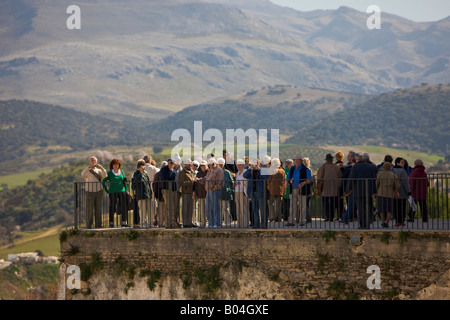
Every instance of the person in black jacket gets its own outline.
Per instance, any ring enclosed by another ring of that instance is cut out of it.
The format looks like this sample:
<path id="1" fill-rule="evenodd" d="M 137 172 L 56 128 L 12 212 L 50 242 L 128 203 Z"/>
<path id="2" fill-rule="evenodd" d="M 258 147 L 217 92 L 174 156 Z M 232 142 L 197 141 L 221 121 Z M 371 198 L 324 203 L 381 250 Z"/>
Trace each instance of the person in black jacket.
<path id="1" fill-rule="evenodd" d="M 354 198 L 352 193 L 348 194 L 346 193 L 344 196 L 347 201 L 347 208 L 344 212 L 343 218 L 339 221 L 348 224 L 349 220 L 353 220 L 356 216 L 356 208 L 354 202 Z M 343 175 L 342 176 L 342 190 L 346 191 L 349 183 L 348 180 L 350 173 L 353 167 L 356 162 L 355 158 L 352 158 L 351 162 L 349 162 L 346 166 L 342 168 Z"/>
<path id="2" fill-rule="evenodd" d="M 135 201 L 137 201 L 137 209 L 138 207 L 140 226 L 143 228 L 150 226 L 155 217 L 148 217 L 151 211 L 150 209 L 152 193 L 151 191 L 149 177 L 145 169 L 146 164 L 144 160 L 141 159 L 137 161 L 137 170 L 133 174 L 131 181 L 131 187 L 133 194 L 132 196 Z"/>
<path id="3" fill-rule="evenodd" d="M 161 190 L 165 201 L 164 212 L 165 217 L 167 220 L 166 228 L 175 228 L 179 227 L 176 220 L 177 199 L 177 190 L 176 175 L 174 171 L 175 162 L 171 159 L 167 159 L 167 166 L 163 167 L 160 171 Z"/>
<path id="4" fill-rule="evenodd" d="M 373 195 L 376 194 L 376 176 L 372 167 L 370 164 L 365 162 L 361 153 L 356 153 L 356 163 L 351 170 L 349 177 L 349 182 L 347 185 L 347 192 L 352 192 L 358 210 L 359 226 L 360 229 L 370 229 L 369 225 L 372 219 L 373 211 Z"/>

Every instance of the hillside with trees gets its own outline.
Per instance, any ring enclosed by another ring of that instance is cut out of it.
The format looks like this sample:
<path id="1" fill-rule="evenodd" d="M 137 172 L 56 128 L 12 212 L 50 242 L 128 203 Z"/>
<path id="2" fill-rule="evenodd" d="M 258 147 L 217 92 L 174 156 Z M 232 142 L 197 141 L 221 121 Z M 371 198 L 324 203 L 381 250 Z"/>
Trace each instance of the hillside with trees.
<path id="1" fill-rule="evenodd" d="M 380 95 L 363 103 L 333 114 L 307 127 L 300 129 L 297 135 L 286 142 L 291 143 L 305 143 L 313 145 L 375 145 L 393 147 L 403 149 L 416 150 L 441 155 L 449 154 L 450 133 L 449 129 L 450 117 L 450 85 L 441 85 L 431 86 L 425 84 L 408 89 L 400 89 L 393 92 Z"/>
<path id="2" fill-rule="evenodd" d="M 121 121 L 111 119 L 112 114 L 93 115 L 85 112 L 81 112 L 70 109 L 33 101 L 9 100 L 0 102 L 0 163 L 4 166 L 9 166 L 10 170 L 15 170 L 14 166 L 23 159 L 35 156 L 37 151 L 49 154 L 55 154 L 73 152 L 79 150 L 86 150 L 94 148 L 100 148 L 110 145 L 133 145 L 149 141 L 145 131 L 146 121 L 131 117 L 121 116 Z"/>

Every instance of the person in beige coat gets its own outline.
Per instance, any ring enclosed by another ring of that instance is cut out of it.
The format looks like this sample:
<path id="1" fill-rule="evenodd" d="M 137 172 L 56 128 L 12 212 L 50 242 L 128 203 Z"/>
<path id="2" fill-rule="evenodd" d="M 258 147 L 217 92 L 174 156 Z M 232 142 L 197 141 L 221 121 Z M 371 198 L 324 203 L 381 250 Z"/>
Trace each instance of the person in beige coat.
<path id="1" fill-rule="evenodd" d="M 334 217 L 334 213 L 337 207 L 339 191 L 340 181 L 342 174 L 340 168 L 333 163 L 334 157 L 330 154 L 326 154 L 326 161 L 319 169 L 317 175 L 318 192 L 319 192 L 322 198 L 322 205 L 325 221 L 333 221 Z"/>
<path id="2" fill-rule="evenodd" d="M 281 221 L 281 202 L 286 190 L 286 176 L 285 172 L 281 166 L 281 162 L 278 158 L 274 158 L 271 162 L 271 168 L 278 168 L 275 174 L 270 175 L 267 181 L 267 189 L 269 190 L 270 196 L 268 201 L 269 209 L 269 221 Z"/>
<path id="3" fill-rule="evenodd" d="M 392 214 L 394 211 L 394 199 L 399 199 L 399 184 L 397 176 L 391 171 L 392 166 L 390 162 L 385 162 L 382 167 L 382 169 L 378 172 L 376 181 L 377 193 L 376 197 L 377 201 L 377 208 L 380 214 L 382 222 L 382 227 L 387 228 L 388 227 Z"/>
<path id="4" fill-rule="evenodd" d="M 89 159 L 89 165 L 82 171 L 81 176 L 85 179 L 86 183 L 86 223 L 88 229 L 92 228 L 92 224 L 94 223 L 95 228 L 102 228 L 102 219 L 101 214 L 102 209 L 103 187 L 101 181 L 102 179 L 106 178 L 107 174 L 106 169 L 101 166 L 95 156 L 91 156 Z"/>

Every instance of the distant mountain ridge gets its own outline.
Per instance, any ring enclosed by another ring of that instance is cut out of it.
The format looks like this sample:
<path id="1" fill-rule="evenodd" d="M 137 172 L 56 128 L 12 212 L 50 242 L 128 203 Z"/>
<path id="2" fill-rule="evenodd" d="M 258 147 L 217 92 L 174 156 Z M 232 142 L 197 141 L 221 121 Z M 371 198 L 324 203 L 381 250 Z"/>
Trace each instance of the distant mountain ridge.
<path id="1" fill-rule="evenodd" d="M 334 10 L 322 10 L 303 12 L 275 5 L 269 1 L 201 0 L 179 0 L 155 1 L 133 0 L 122 2 L 109 0 L 77 1 L 81 9 L 82 30 L 67 30 L 66 25 L 68 3 L 54 0 L 7 0 L 0 2 L 0 100 L 24 99 L 71 107 L 77 110 L 97 113 L 108 112 L 160 120 L 188 106 L 197 105 L 214 99 L 269 86 L 283 85 L 344 91 L 361 94 L 378 94 L 427 82 L 431 84 L 447 83 L 450 78 L 450 18 L 428 23 L 418 23 L 387 13 L 382 14 L 381 30 L 368 30 L 366 26 L 367 14 L 345 7 Z"/>
<path id="2" fill-rule="evenodd" d="M 223 98 L 216 99 L 199 105 L 188 107 L 154 124 L 150 129 L 154 135 L 159 134 L 162 140 L 169 138 L 174 129 L 183 128 L 193 133 L 194 121 L 201 121 L 203 130 L 212 129 L 218 129 L 224 133 L 228 129 L 241 129 L 245 130 L 250 129 L 267 129 L 270 134 L 270 129 L 278 129 L 283 136 L 295 135 L 298 130 L 330 115 L 367 101 L 371 96 L 367 95 L 319 89 L 304 89 L 291 86 L 276 85 L 272 87 L 265 87 L 258 90 L 247 91 Z"/>

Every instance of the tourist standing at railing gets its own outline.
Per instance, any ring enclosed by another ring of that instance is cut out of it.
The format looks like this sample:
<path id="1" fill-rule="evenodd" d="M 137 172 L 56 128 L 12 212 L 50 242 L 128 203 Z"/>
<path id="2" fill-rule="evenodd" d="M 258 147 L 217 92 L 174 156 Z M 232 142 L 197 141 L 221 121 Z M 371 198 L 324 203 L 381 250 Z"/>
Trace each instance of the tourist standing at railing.
<path id="1" fill-rule="evenodd" d="M 373 210 L 373 196 L 376 192 L 376 175 L 371 165 L 363 161 L 363 157 L 361 153 L 355 154 L 356 163 L 352 168 L 349 176 L 349 180 L 347 186 L 347 193 L 352 192 L 353 198 L 354 201 L 358 210 L 359 228 L 362 229 L 369 229 L 369 225 L 372 220 Z"/>
<path id="2" fill-rule="evenodd" d="M 342 220 L 345 208 L 344 205 L 344 198 L 343 200 L 344 191 L 342 187 L 342 183 L 341 182 L 338 188 L 338 196 L 336 210 L 337 208 L 337 215 L 338 219 Z M 335 165 L 340 169 L 341 173 L 343 173 L 345 164 L 344 164 L 343 160 L 345 156 L 343 152 L 339 151 L 335 153 L 335 158 L 336 160 Z"/>
<path id="3" fill-rule="evenodd" d="M 301 226 L 305 225 L 306 221 L 306 210 L 307 196 L 311 194 L 311 183 L 313 182 L 312 177 L 311 170 L 304 165 L 302 156 L 299 153 L 294 159 L 294 164 L 289 171 L 287 178 L 291 188 L 290 211 L 288 222 L 286 226 L 295 226 L 295 218 Z"/>
<path id="4" fill-rule="evenodd" d="M 157 203 L 157 211 L 156 209 L 157 215 L 157 224 L 159 227 L 163 227 L 167 226 L 166 205 L 162 191 L 162 184 L 160 176 L 161 172 L 160 170 L 167 165 L 167 161 L 163 161 L 161 164 L 161 168 L 160 167 L 157 173 L 155 174 L 153 183 L 154 197 Z"/>
<path id="5" fill-rule="evenodd" d="M 205 180 L 205 188 L 207 192 L 206 199 L 206 211 L 208 222 L 207 228 L 217 228 L 221 227 L 220 212 L 220 201 L 222 193 L 222 189 L 224 184 L 224 171 L 218 166 L 215 158 L 211 157 L 208 161 L 209 170 L 208 171 Z"/>
<path id="6" fill-rule="evenodd" d="M 205 160 L 200 163 L 200 168 L 196 175 L 194 186 L 194 191 L 193 196 L 198 205 L 198 209 L 197 213 L 196 220 L 200 227 L 203 228 L 206 226 L 206 198 L 205 179 L 209 169 Z"/>
<path id="7" fill-rule="evenodd" d="M 192 162 L 192 170 L 194 174 L 194 176 L 195 178 L 197 174 L 199 169 L 200 169 L 199 167 L 200 165 L 199 161 L 195 160 L 193 161 Z"/>
<path id="8" fill-rule="evenodd" d="M 238 226 L 240 228 L 248 228 L 250 219 L 249 214 L 249 207 L 247 193 L 247 185 L 248 183 L 246 178 L 244 178 L 244 174 L 247 169 L 245 169 L 245 159 L 238 159 L 236 163 L 238 171 L 236 172 L 236 176 L 234 186 L 234 191 L 236 207 L 236 211 Z"/>
<path id="9" fill-rule="evenodd" d="M 248 169 L 244 174 L 244 178 L 248 179 L 247 195 L 249 195 L 249 199 L 251 199 L 253 216 L 252 225 L 253 228 L 263 228 L 266 226 L 267 220 L 265 196 L 266 188 L 266 181 L 270 175 L 262 174 L 261 171 L 261 164 L 259 159 L 254 159 L 249 171 Z"/>
<path id="10" fill-rule="evenodd" d="M 226 162 L 224 168 L 228 170 L 230 172 L 233 179 L 234 180 L 236 176 L 237 168 L 236 162 L 232 157 L 230 152 L 226 150 L 223 150 L 223 158 L 224 158 Z M 236 207 L 235 198 L 233 197 L 229 202 L 230 213 L 233 221 L 237 220 L 236 219 Z"/>
<path id="11" fill-rule="evenodd" d="M 311 213 L 311 200 L 313 192 L 314 180 L 315 179 L 311 179 L 310 186 L 310 187 L 305 190 L 306 196 L 306 223 L 310 223 L 312 222 Z M 311 165 L 310 159 L 308 157 L 304 157 L 302 161 L 304 166 L 311 171 L 310 165 Z"/>
<path id="12" fill-rule="evenodd" d="M 421 212 L 423 222 L 428 222 L 427 194 L 427 189 L 429 185 L 428 177 L 422 160 L 418 159 L 414 163 L 414 167 L 409 177 L 409 182 L 411 189 L 411 194 L 413 198 Z M 414 217 L 413 216 L 409 219 L 413 221 Z"/>
<path id="13" fill-rule="evenodd" d="M 114 227 L 114 215 L 115 211 L 118 215 L 121 215 L 121 226 L 127 226 L 127 193 L 129 192 L 127 179 L 125 174 L 123 170 L 121 169 L 122 165 L 119 159 L 112 159 L 110 163 L 110 171 L 107 172 L 107 177 L 102 180 L 102 183 L 105 190 L 109 195 L 110 202 L 109 205 L 109 227 Z"/>
<path id="14" fill-rule="evenodd" d="M 282 216 L 284 221 L 288 221 L 289 217 L 290 206 L 291 190 L 291 184 L 287 182 L 286 185 L 286 190 L 284 196 L 283 194 L 282 207 Z M 288 176 L 290 170 L 294 164 L 294 161 L 291 159 L 287 159 L 286 161 L 285 159 L 285 164 L 284 169 L 286 177 Z"/>
<path id="15" fill-rule="evenodd" d="M 143 159 L 146 163 L 145 167 L 145 171 L 146 171 L 149 178 L 151 191 L 152 191 L 152 196 L 150 200 L 150 216 L 155 217 L 156 217 L 156 209 L 157 205 L 156 200 L 154 196 L 153 183 L 155 174 L 160 170 L 154 165 L 156 164 L 150 155 L 145 155 Z M 156 222 L 154 221 L 149 221 L 149 225 L 153 224 Z"/>
<path id="16" fill-rule="evenodd" d="M 383 165 L 382 170 L 379 171 L 376 180 L 376 185 L 377 189 L 376 200 L 378 212 L 379 212 L 383 228 L 388 228 L 392 215 L 394 211 L 394 199 L 399 199 L 399 185 L 397 177 L 391 170 L 392 166 L 390 162 L 385 162 Z"/>
<path id="17" fill-rule="evenodd" d="M 99 164 L 97 159 L 94 155 L 89 158 L 89 165 L 81 172 L 81 176 L 85 179 L 86 183 L 86 224 L 88 229 L 92 228 L 93 222 L 95 228 L 102 228 L 102 209 L 103 187 L 100 181 L 107 176 L 106 170 Z"/>
<path id="18" fill-rule="evenodd" d="M 171 159 L 167 159 L 167 165 L 161 168 L 159 177 L 161 181 L 161 189 L 165 204 L 164 206 L 164 214 L 166 221 L 166 228 L 175 228 L 179 227 L 176 220 L 177 216 L 177 203 L 176 203 L 178 199 L 177 194 L 177 190 L 176 175 L 174 171 L 175 162 Z"/>
<path id="19" fill-rule="evenodd" d="M 195 175 L 192 169 L 192 160 L 188 159 L 183 160 L 184 166 L 179 174 L 178 181 L 181 195 L 182 209 L 182 220 L 183 228 L 190 228 L 194 227 L 193 220 L 193 215 L 194 203 L 193 199 L 194 185 Z"/>
<path id="20" fill-rule="evenodd" d="M 384 170 L 383 168 L 383 164 L 387 162 L 390 163 L 393 167 L 392 163 L 394 159 L 393 158 L 391 155 L 385 155 L 384 160 L 383 162 L 376 166 L 378 170 L 378 171 L 383 170 Z"/>
<path id="21" fill-rule="evenodd" d="M 194 185 L 195 187 L 195 179 L 198 173 L 198 172 L 200 165 L 199 161 L 195 160 L 193 161 L 192 162 L 192 170 L 194 174 L 194 180 L 192 197 L 193 205 L 193 226 L 198 226 L 197 212 L 198 208 L 197 207 L 198 205 L 197 200 L 195 196 Z"/>
<path id="22" fill-rule="evenodd" d="M 343 189 L 345 194 L 344 196 L 347 200 L 347 207 L 345 211 L 344 212 L 343 218 L 340 222 L 347 224 L 349 223 L 349 219 L 353 221 L 356 217 L 356 211 L 354 202 L 354 197 L 352 192 L 347 193 L 349 181 L 348 180 L 349 177 L 352 169 L 356 162 L 353 152 L 353 156 L 348 155 L 347 159 L 350 159 L 350 161 L 344 168 L 342 177 L 342 181 L 341 185 Z"/>
<path id="23" fill-rule="evenodd" d="M 405 225 L 407 198 L 411 194 L 410 187 L 408 181 L 408 177 L 407 173 L 400 164 L 403 159 L 399 157 L 394 160 L 395 165 L 392 172 L 396 175 L 399 182 L 399 198 L 395 199 L 394 212 L 394 217 L 396 221 L 395 227 L 399 227 Z"/>
<path id="24" fill-rule="evenodd" d="M 177 191 L 176 194 L 176 210 L 175 208 L 176 216 L 176 220 L 178 227 L 181 227 L 181 219 L 182 221 L 181 214 L 181 205 L 180 207 L 181 199 L 181 195 L 180 191 L 178 177 L 179 179 L 179 174 L 182 169 L 182 164 L 181 157 L 177 154 L 175 154 L 173 161 L 175 165 L 174 164 L 173 172 L 175 172 L 175 178 Z"/>
<path id="25" fill-rule="evenodd" d="M 150 185 L 150 180 L 146 170 L 146 162 L 142 159 L 137 160 L 137 170 L 133 174 L 131 181 L 131 185 L 132 197 L 138 202 L 140 227 L 145 228 L 150 227 L 154 220 L 154 213 L 151 209 L 152 191 Z"/>
<path id="26" fill-rule="evenodd" d="M 370 156 L 368 153 L 363 153 L 362 157 L 363 161 L 367 163 L 371 166 L 374 171 L 375 175 L 377 175 L 378 171 L 377 165 L 371 161 Z M 392 166 L 392 161 L 390 162 Z"/>
<path id="27" fill-rule="evenodd" d="M 234 198 L 234 190 L 233 185 L 234 181 L 232 173 L 227 169 L 225 167 L 226 160 L 224 158 L 220 158 L 216 160 L 218 165 L 224 172 L 224 184 L 222 190 L 221 198 L 220 202 L 221 206 L 221 219 L 225 224 L 226 228 L 231 226 L 232 215 L 231 202 Z"/>
<path id="28" fill-rule="evenodd" d="M 253 223 L 253 209 L 251 199 L 249 194 L 247 194 L 248 200 L 248 209 L 250 220 L 250 225 L 254 224 Z M 246 171 L 251 169 L 250 164 L 250 160 L 248 156 L 245 156 L 244 159 L 244 163 L 245 161 L 244 167 L 245 171 Z M 248 187 L 247 189 L 248 192 Z M 248 182 L 247 185 L 248 186 Z"/>
<path id="29" fill-rule="evenodd" d="M 406 159 L 402 159 L 401 163 L 400 161 L 400 167 L 401 165 L 406 172 L 407 172 L 407 176 L 409 177 L 413 169 L 413 168 L 410 167 L 407 160 Z"/>
<path id="30" fill-rule="evenodd" d="M 337 207 L 339 192 L 340 179 L 342 175 L 341 169 L 332 162 L 334 158 L 331 154 L 327 154 L 325 159 L 326 161 L 318 170 L 317 177 L 317 181 L 320 194 L 322 198 L 322 205 L 325 222 L 329 221 L 333 221 L 334 217 L 334 212 Z"/>
<path id="31" fill-rule="evenodd" d="M 269 221 L 276 222 L 281 221 L 281 207 L 282 199 L 285 193 L 286 189 L 286 176 L 284 171 L 278 158 L 274 158 L 271 162 L 271 168 L 273 171 L 267 180 L 267 188 L 269 191 L 270 196 L 269 199 Z"/>

